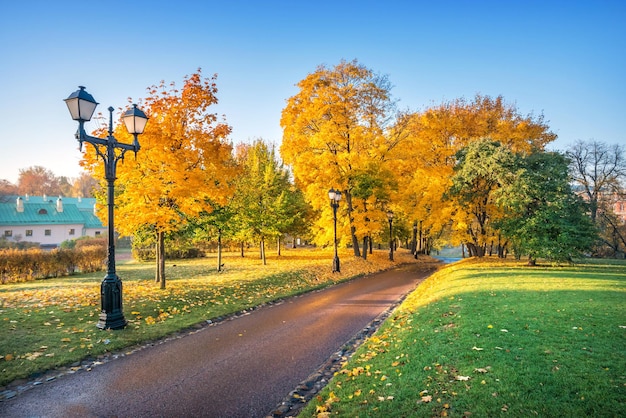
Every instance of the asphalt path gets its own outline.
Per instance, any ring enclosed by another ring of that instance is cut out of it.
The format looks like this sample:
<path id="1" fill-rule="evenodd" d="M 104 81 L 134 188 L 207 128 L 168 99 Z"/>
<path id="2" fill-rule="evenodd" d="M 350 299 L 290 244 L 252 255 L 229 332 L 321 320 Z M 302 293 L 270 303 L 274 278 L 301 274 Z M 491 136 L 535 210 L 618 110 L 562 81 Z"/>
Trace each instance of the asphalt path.
<path id="1" fill-rule="evenodd" d="M 278 304 L 261 307 L 250 314 L 207 327 L 178 339 L 173 339 L 116 359 L 91 369 L 62 377 L 27 390 L 14 398 L 0 403 L 0 417 L 209 417 L 250 418 L 267 416 L 289 392 L 316 370 L 334 353 L 384 311 L 416 287 L 432 270 L 432 265 L 418 263 L 363 277 L 319 291 L 288 299 Z"/>

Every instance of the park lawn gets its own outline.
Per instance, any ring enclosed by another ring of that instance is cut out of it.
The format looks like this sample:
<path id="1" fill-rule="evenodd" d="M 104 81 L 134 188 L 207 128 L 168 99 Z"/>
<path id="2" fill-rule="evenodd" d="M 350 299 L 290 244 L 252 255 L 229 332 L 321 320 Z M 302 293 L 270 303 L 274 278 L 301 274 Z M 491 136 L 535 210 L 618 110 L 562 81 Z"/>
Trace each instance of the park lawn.
<path id="1" fill-rule="evenodd" d="M 353 256 L 347 251 L 341 253 L 341 273 L 332 273 L 332 250 L 283 249 L 281 256 L 269 256 L 264 266 L 256 253 L 248 253 L 244 259 L 237 253 L 227 253 L 222 260 L 226 268 L 218 274 L 216 256 L 201 259 L 166 261 L 167 288 L 162 291 L 154 281 L 154 263 L 131 262 L 118 264 L 117 272 L 123 282 L 123 307 L 128 326 L 123 330 L 112 331 L 95 328 L 100 311 L 100 284 L 105 272 L 12 284 L 0 285 L 0 387 L 17 379 L 34 378 L 48 370 L 62 366 L 78 368 L 78 362 L 85 359 L 97 360 L 100 356 L 164 337 L 173 333 L 257 306 L 365 274 L 389 268 L 401 262 L 416 262 L 406 251 L 398 251 L 395 264 L 387 260 L 388 251 L 375 251 L 366 261 Z"/>
<path id="2" fill-rule="evenodd" d="M 301 413 L 300 417 L 425 417 L 442 416 L 459 417 L 516 416 L 609 417 L 626 416 L 626 263 L 588 263 L 562 267 L 527 267 L 521 263 L 492 260 L 464 260 L 441 269 L 418 287 L 371 338 L 364 343 L 318 396 L 313 399 Z"/>

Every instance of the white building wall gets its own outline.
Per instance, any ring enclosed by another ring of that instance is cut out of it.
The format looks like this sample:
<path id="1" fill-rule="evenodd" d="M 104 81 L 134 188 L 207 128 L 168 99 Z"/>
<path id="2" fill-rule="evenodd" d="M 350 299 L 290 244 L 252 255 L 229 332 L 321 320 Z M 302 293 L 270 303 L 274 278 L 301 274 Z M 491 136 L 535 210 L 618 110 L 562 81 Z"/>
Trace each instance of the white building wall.
<path id="1" fill-rule="evenodd" d="M 67 224 L 65 225 L 6 225 L 0 226 L 0 234 L 9 240 L 14 241 L 36 242 L 42 245 L 58 245 L 66 240 L 76 239 L 86 235 L 95 236 L 98 229 L 90 229 L 86 230 L 82 224 Z M 11 231 L 11 237 L 6 237 L 5 231 Z M 32 236 L 27 236 L 27 230 L 32 230 Z M 50 234 L 46 236 L 46 230 L 50 230 Z M 71 235 L 72 229 L 74 233 Z"/>

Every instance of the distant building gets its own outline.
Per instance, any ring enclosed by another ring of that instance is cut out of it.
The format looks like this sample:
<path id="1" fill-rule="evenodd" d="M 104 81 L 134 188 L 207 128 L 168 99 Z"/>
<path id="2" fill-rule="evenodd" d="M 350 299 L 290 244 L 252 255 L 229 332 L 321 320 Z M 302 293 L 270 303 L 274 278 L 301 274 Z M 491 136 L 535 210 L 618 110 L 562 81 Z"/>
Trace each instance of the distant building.
<path id="1" fill-rule="evenodd" d="M 614 213 L 622 222 L 626 222 L 626 196 L 623 194 L 614 194 L 609 201 L 611 204 Z"/>
<path id="2" fill-rule="evenodd" d="M 96 198 L 79 198 L 36 196 L 27 196 L 0 196 L 0 236 L 8 240 L 17 242 L 21 241 L 34 242 L 46 247 L 57 247 L 61 242 L 86 236 L 97 237 L 106 235 L 106 229 L 94 213 Z"/>

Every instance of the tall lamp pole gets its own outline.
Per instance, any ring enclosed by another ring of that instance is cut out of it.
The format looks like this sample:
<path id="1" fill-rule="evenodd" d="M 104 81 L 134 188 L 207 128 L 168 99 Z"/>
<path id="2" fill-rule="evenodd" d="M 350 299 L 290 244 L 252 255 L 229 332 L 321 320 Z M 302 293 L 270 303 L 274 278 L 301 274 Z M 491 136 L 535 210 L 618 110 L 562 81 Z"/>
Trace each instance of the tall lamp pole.
<path id="1" fill-rule="evenodd" d="M 107 138 L 99 138 L 88 135 L 84 128 L 84 123 L 90 120 L 98 104 L 82 85 L 78 90 L 72 93 L 65 101 L 73 119 L 79 122 L 79 126 L 76 136 L 81 151 L 83 142 L 89 143 L 93 145 L 98 156 L 103 159 L 108 189 L 107 201 L 108 209 L 108 250 L 107 273 L 101 284 L 101 311 L 97 327 L 101 329 L 123 329 L 127 323 L 124 317 L 122 307 L 122 282 L 116 273 L 115 258 L 114 219 L 114 184 L 116 177 L 117 162 L 124 157 L 125 151 L 132 151 L 136 154 L 140 148 L 137 136 L 143 132 L 148 119 L 144 112 L 139 109 L 134 105 L 122 115 L 122 119 L 129 133 L 135 137 L 132 144 L 118 143 L 113 134 L 113 107 L 109 107 L 109 126 Z M 116 148 L 122 151 L 116 154 Z"/>
<path id="2" fill-rule="evenodd" d="M 417 242 L 417 221 L 414 221 L 413 228 L 413 232 L 412 251 L 415 259 L 418 259 Z"/>
<path id="3" fill-rule="evenodd" d="M 390 209 L 387 213 L 387 215 L 389 222 L 389 247 L 390 245 L 389 259 L 390 261 L 394 261 L 393 254 L 393 247 L 392 226 L 394 214 Z"/>
<path id="4" fill-rule="evenodd" d="M 341 192 L 332 188 L 331 188 L 328 193 L 330 200 L 330 204 L 333 209 L 334 233 L 334 252 L 333 265 L 332 272 L 340 272 L 340 263 L 338 255 L 337 236 L 337 210 L 339 206 L 339 202 L 341 199 Z"/>

